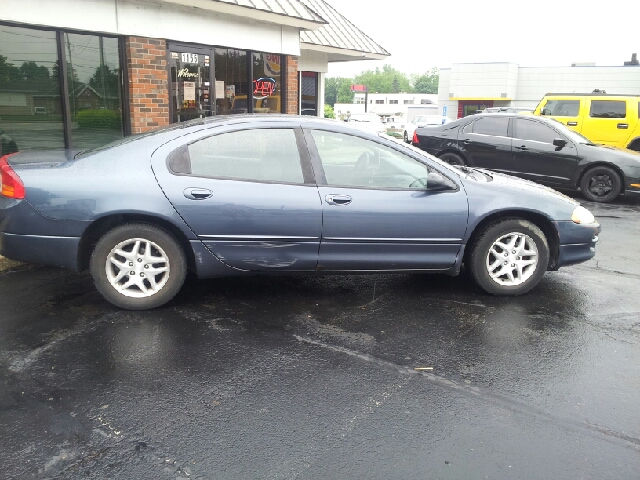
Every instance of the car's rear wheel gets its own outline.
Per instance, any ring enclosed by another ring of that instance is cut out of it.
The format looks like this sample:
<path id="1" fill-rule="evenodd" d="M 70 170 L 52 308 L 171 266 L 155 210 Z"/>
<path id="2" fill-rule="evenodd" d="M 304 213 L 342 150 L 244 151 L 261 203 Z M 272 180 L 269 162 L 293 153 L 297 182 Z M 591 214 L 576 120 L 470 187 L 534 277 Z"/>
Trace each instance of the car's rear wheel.
<path id="1" fill-rule="evenodd" d="M 407 131 L 404 131 L 403 138 L 404 142 L 406 143 L 410 143 L 410 140 L 409 140 Z"/>
<path id="2" fill-rule="evenodd" d="M 546 271 L 549 259 L 549 248 L 547 240 L 543 232 L 534 224 L 526 220 L 513 218 L 500 221 L 489 226 L 482 232 L 473 246 L 468 260 L 470 272 L 478 285 L 488 293 L 496 295 L 520 295 L 526 293 L 537 285 Z"/>
<path id="3" fill-rule="evenodd" d="M 168 302 L 178 293 L 184 282 L 187 271 L 187 264 L 184 251 L 174 237 L 161 228 L 146 224 L 127 224 L 109 231 L 98 241 L 91 257 L 90 270 L 97 289 L 109 302 L 124 309 L 137 310 L 156 308 Z"/>
<path id="4" fill-rule="evenodd" d="M 440 156 L 439 158 L 443 161 L 451 165 L 465 166 L 465 162 L 464 159 L 460 156 L 454 153 L 449 152 Z"/>
<path id="5" fill-rule="evenodd" d="M 580 187 L 583 194 L 590 201 L 603 203 L 615 200 L 620 194 L 622 187 L 622 180 L 616 171 L 609 167 L 603 166 L 597 166 L 587 171 L 582 178 Z"/>

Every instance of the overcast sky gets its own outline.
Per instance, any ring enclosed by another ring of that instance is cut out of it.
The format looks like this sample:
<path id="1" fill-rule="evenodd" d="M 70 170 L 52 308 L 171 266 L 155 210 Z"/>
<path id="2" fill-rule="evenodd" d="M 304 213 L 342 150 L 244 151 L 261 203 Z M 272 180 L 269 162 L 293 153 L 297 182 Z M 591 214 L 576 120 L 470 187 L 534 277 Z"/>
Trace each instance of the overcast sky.
<path id="1" fill-rule="evenodd" d="M 511 62 L 524 66 L 567 66 L 574 62 L 594 62 L 599 66 L 620 65 L 629 60 L 633 52 L 640 53 L 640 35 L 638 31 L 639 0 L 580 1 L 576 0 L 473 0 L 438 1 L 430 0 L 325 0 L 390 53 L 391 57 L 385 61 L 361 61 L 329 64 L 329 76 L 350 76 L 387 63 L 406 73 L 422 73 L 433 67 L 449 67 L 454 63 L 485 62 Z"/>

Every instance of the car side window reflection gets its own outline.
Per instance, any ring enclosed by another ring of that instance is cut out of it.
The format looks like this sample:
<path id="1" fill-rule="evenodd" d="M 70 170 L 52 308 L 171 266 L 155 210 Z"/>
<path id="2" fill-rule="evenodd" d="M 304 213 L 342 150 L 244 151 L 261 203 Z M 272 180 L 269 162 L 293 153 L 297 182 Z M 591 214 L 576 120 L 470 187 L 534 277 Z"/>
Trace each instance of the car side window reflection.
<path id="1" fill-rule="evenodd" d="M 498 118 L 482 118 L 475 121 L 472 125 L 472 133 L 492 136 L 501 136 L 506 137 L 508 131 L 509 117 L 500 117 Z M 466 127 L 464 133 L 471 133 Z"/>
<path id="2" fill-rule="evenodd" d="M 196 176 L 236 179 L 251 181 L 274 182 L 300 184 L 304 183 L 300 157 L 293 129 L 254 129 L 225 133 L 205 138 L 188 146 L 188 158 L 190 162 L 190 174 Z"/>
<path id="3" fill-rule="evenodd" d="M 515 125 L 514 137 L 523 140 L 534 141 L 544 143 L 552 144 L 554 139 L 559 138 L 563 138 L 562 136 L 550 127 L 539 122 L 529 120 L 517 119 L 516 118 Z"/>
<path id="4" fill-rule="evenodd" d="M 312 129 L 312 135 L 320 157 L 328 185 L 333 186 L 350 186 L 377 189 L 409 189 L 422 190 L 426 189 L 429 170 L 427 166 L 393 149 L 375 142 L 351 135 Z"/>

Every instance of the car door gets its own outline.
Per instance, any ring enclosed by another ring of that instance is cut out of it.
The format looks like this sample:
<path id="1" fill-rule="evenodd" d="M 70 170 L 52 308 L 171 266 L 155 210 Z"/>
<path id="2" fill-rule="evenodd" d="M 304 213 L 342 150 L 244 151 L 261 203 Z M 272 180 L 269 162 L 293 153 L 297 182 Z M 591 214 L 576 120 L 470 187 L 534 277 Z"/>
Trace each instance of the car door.
<path id="1" fill-rule="evenodd" d="M 450 191 L 430 192 L 425 189 L 425 182 L 429 169 L 425 164 L 400 151 L 400 147 L 390 142 L 372 140 L 349 133 L 317 129 L 306 131 L 306 137 L 314 162 L 314 169 L 321 174 L 317 176 L 319 192 L 323 203 L 323 227 L 318 268 L 330 271 L 433 269 L 444 269 L 455 264 L 467 228 L 468 206 L 466 194 L 460 186 Z"/>
<path id="2" fill-rule="evenodd" d="M 507 172 L 533 181 L 555 185 L 566 185 L 570 183 L 578 163 L 577 148 L 571 141 L 543 121 L 532 118 L 514 118 L 512 170 Z M 567 142 L 565 146 L 560 147 L 553 144 L 554 139 L 561 139 Z"/>
<path id="3" fill-rule="evenodd" d="M 461 129 L 458 136 L 458 146 L 460 150 L 466 157 L 469 165 L 500 171 L 508 170 L 511 160 L 512 139 L 508 136 L 509 116 L 486 115 L 479 118 Z"/>
<path id="4" fill-rule="evenodd" d="M 629 126 L 633 128 L 632 119 L 635 115 L 635 111 L 628 108 L 626 99 L 609 99 L 605 100 L 593 99 L 588 100 L 588 115 L 585 119 L 582 134 L 594 143 L 624 147 L 629 136 Z"/>
<path id="5" fill-rule="evenodd" d="M 322 223 L 322 208 L 305 147 L 300 151 L 298 142 L 304 142 L 301 131 L 290 124 L 283 123 L 274 128 L 261 128 L 259 124 L 248 127 L 244 124 L 221 127 L 179 139 L 164 146 L 154 154 L 153 167 L 161 187 L 180 215 L 198 237 L 225 264 L 239 269 L 253 271 L 308 271 L 316 268 Z"/>

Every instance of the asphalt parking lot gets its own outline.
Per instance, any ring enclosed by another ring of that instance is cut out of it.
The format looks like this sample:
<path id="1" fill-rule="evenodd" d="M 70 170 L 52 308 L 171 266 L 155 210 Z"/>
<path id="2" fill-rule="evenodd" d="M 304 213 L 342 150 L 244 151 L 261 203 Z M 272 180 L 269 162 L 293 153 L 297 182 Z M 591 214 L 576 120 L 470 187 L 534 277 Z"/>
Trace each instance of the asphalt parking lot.
<path id="1" fill-rule="evenodd" d="M 532 293 L 515 299 L 484 295 L 468 278 L 433 275 L 378 275 L 335 277 L 262 277 L 189 282 L 173 302 L 155 311 L 134 313 L 118 310 L 106 303 L 93 287 L 89 276 L 43 267 L 6 265 L 0 282 L 0 477 L 11 479 L 48 478 L 198 479 L 267 478 L 457 479 L 490 478 L 637 479 L 640 466 L 640 199 L 621 199 L 613 205 L 587 204 L 604 227 L 594 261 L 548 274 Z"/>

